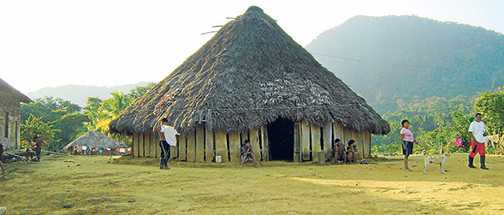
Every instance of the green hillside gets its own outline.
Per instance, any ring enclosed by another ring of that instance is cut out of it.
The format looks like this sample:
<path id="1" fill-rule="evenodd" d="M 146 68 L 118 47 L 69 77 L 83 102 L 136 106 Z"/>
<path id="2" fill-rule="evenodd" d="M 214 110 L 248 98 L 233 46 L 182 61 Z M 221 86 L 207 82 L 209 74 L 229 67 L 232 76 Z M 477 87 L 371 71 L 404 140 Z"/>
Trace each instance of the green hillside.
<path id="1" fill-rule="evenodd" d="M 357 16 L 340 25 L 321 34 L 306 47 L 326 68 L 332 71 L 352 88 L 374 105 L 379 106 L 385 103 L 393 103 L 397 97 L 406 98 L 416 97 L 421 98 L 436 96 L 450 97 L 455 96 L 470 96 L 482 91 L 496 88 L 504 83 L 504 35 L 477 27 L 448 22 L 442 22 L 414 16 L 393 16 L 377 17 Z"/>

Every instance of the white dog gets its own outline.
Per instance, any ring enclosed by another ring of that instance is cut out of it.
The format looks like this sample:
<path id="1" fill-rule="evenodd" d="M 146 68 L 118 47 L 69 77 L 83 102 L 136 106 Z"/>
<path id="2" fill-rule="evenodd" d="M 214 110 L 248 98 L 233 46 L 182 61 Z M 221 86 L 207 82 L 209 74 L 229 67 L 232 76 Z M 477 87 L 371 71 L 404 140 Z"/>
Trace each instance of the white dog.
<path id="1" fill-rule="evenodd" d="M 436 163 L 440 165 L 440 170 L 441 174 L 445 174 L 446 173 L 446 169 L 445 168 L 449 157 L 449 153 L 444 153 L 443 151 L 439 154 L 441 155 L 428 155 L 424 149 L 423 152 L 423 153 L 425 157 L 424 164 L 424 174 L 427 174 L 427 171 L 431 163 Z"/>

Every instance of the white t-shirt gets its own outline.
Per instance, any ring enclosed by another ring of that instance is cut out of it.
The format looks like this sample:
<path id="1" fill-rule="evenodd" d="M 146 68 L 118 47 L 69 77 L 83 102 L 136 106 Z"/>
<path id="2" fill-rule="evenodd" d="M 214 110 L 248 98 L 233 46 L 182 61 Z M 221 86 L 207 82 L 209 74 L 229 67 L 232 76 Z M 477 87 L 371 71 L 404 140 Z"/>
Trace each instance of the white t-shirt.
<path id="1" fill-rule="evenodd" d="M 478 122 L 477 121 L 473 121 L 470 125 L 468 131 L 472 133 L 476 141 L 480 143 L 486 143 L 488 142 L 488 138 L 484 136 L 485 130 L 485 125 L 482 121 Z"/>
<path id="2" fill-rule="evenodd" d="M 177 131 L 172 127 L 171 126 L 163 125 L 161 127 L 161 131 L 164 135 L 165 139 L 168 143 L 168 144 L 172 146 L 176 146 L 176 135 L 178 135 Z"/>

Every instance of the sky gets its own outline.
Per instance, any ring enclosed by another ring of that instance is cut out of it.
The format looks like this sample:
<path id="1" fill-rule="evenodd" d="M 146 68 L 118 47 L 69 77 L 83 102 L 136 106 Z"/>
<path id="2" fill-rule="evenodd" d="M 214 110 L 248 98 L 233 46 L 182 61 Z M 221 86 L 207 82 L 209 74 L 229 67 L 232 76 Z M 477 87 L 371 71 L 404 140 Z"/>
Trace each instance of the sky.
<path id="1" fill-rule="evenodd" d="M 143 81 L 156 82 L 165 77 L 208 40 L 213 35 L 200 33 L 216 30 L 211 26 L 226 24 L 227 18 L 240 15 L 251 5 L 258 6 L 275 19 L 284 30 L 301 45 L 306 45 L 319 34 L 342 23 L 346 20 L 357 15 L 382 16 L 387 15 L 415 15 L 443 21 L 450 21 L 479 26 L 499 32 L 504 32 L 504 1 L 496 0 L 366 0 L 314 0 L 304 1 L 270 0 L 266 1 L 254 0 L 182 0 L 177 1 L 135 0 L 88 0 L 84 1 L 68 0 L 0 0 L 0 77 L 21 91 L 27 93 L 45 87 L 68 85 L 112 86 L 135 83 Z"/>

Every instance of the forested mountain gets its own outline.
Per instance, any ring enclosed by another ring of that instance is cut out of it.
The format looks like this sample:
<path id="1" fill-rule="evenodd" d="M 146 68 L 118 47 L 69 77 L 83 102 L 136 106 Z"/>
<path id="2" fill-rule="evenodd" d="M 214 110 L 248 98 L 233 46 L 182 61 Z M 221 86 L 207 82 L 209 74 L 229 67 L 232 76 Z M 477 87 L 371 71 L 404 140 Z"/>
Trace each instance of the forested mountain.
<path id="1" fill-rule="evenodd" d="M 373 105 L 378 106 L 388 103 L 394 103 L 397 97 L 403 98 L 441 96 L 445 97 L 458 96 L 471 96 L 485 90 L 495 89 L 499 86 L 504 84 L 504 35 L 478 27 L 448 22 L 442 22 L 414 16 L 391 16 L 379 17 L 357 16 L 334 28 L 320 34 L 317 38 L 307 45 L 307 49 L 327 68 L 333 72 Z"/>
<path id="2" fill-rule="evenodd" d="M 150 83 L 146 82 L 140 82 L 135 84 L 123 85 L 109 87 L 95 86 L 73 85 L 68 85 L 56 87 L 49 87 L 43 88 L 33 92 L 28 93 L 28 96 L 33 99 L 48 97 L 52 97 L 64 99 L 69 101 L 82 107 L 84 106 L 89 96 L 90 97 L 96 97 L 102 99 L 108 98 L 111 94 L 113 92 L 119 91 L 125 93 L 140 86 L 146 86 Z"/>

